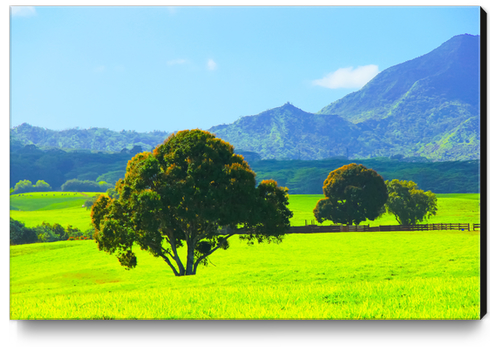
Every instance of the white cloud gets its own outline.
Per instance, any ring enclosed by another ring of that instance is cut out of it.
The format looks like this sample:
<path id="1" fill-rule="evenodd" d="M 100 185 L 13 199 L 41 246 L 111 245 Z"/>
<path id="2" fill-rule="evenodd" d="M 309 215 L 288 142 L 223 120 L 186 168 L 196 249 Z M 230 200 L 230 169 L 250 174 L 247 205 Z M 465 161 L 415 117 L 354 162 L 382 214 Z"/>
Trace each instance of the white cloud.
<path id="1" fill-rule="evenodd" d="M 167 65 L 171 66 L 174 65 L 179 65 L 184 64 L 188 62 L 186 59 L 177 59 L 173 60 L 167 61 Z"/>
<path id="2" fill-rule="evenodd" d="M 207 63 L 207 66 L 208 70 L 215 70 L 217 68 L 217 64 L 215 63 L 213 59 L 209 59 Z"/>
<path id="3" fill-rule="evenodd" d="M 332 73 L 327 74 L 326 76 L 321 79 L 315 80 L 313 81 L 313 85 L 319 86 L 332 89 L 343 88 L 358 88 L 362 87 L 379 73 L 378 65 L 367 65 L 365 66 L 360 66 L 354 69 L 353 67 L 341 68 Z"/>
<path id="4" fill-rule="evenodd" d="M 36 15 L 36 12 L 35 7 L 31 6 L 12 6 L 10 7 L 11 11 L 11 15 L 17 17 L 27 17 Z"/>

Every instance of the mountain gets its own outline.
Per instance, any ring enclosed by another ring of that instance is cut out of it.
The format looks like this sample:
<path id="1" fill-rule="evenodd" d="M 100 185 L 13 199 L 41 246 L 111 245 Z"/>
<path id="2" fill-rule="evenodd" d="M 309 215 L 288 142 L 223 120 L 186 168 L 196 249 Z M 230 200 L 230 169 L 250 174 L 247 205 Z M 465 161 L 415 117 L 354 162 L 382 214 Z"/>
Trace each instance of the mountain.
<path id="1" fill-rule="evenodd" d="M 356 139 L 359 132 L 358 126 L 335 115 L 325 115 L 308 113 L 288 103 L 287 103 L 280 107 L 265 111 L 255 116 L 246 116 L 229 125 L 220 125 L 212 127 L 209 131 L 234 145 L 239 151 L 244 150 L 258 153 L 262 159 L 320 159 L 342 155 L 348 155 L 349 148 L 358 148 L 363 146 Z"/>
<path id="2" fill-rule="evenodd" d="M 233 123 L 214 126 L 208 130 L 234 145 L 237 152 L 243 154 L 247 160 L 268 159 L 287 159 L 316 160 L 342 156 L 352 159 L 382 157 L 417 158 L 439 161 L 472 160 L 480 158 L 480 36 L 457 35 L 427 54 L 406 62 L 391 67 L 381 72 L 361 89 L 342 98 L 325 107 L 317 113 L 306 112 L 288 103 L 253 116 L 242 117 Z M 133 131 L 114 132 L 107 129 L 96 128 L 55 131 L 23 124 L 10 130 L 11 144 L 16 143 L 22 145 L 33 144 L 42 148 L 84 149 L 115 152 L 139 146 L 146 151 L 163 142 L 169 134 L 165 132 L 137 133 Z"/>
<path id="3" fill-rule="evenodd" d="M 457 35 L 429 53 L 417 58 L 389 68 L 380 73 L 360 90 L 344 97 L 321 109 L 319 114 L 336 114 L 358 125 L 362 130 L 362 134 L 357 140 L 370 143 L 375 147 L 386 148 L 386 154 L 394 153 L 398 154 L 419 155 L 436 160 L 478 159 L 480 155 L 480 90 L 479 86 L 480 62 L 480 36 Z"/>
<path id="4" fill-rule="evenodd" d="M 289 104 L 252 116 L 244 117 L 231 124 L 212 127 L 210 131 L 233 144 L 236 148 L 259 153 L 263 159 L 321 159 L 333 156 L 347 156 L 353 158 L 367 158 L 385 156 L 423 157 L 438 161 L 480 159 L 479 60 L 480 36 L 460 35 L 452 38 L 428 54 L 386 69 L 380 73 L 360 90 L 350 94 L 325 107 L 316 114 L 305 112 Z"/>
<path id="5" fill-rule="evenodd" d="M 144 151 L 148 151 L 164 141 L 169 134 L 168 132 L 155 131 L 147 133 L 140 133 L 133 131 L 124 131 L 118 132 L 103 128 L 77 129 L 79 128 L 58 131 L 42 128 L 24 123 L 15 127 L 10 130 L 11 144 L 24 145 L 28 145 L 32 144 L 38 147 L 45 148 L 81 149 L 95 151 L 99 151 L 118 152 L 138 146 Z"/>

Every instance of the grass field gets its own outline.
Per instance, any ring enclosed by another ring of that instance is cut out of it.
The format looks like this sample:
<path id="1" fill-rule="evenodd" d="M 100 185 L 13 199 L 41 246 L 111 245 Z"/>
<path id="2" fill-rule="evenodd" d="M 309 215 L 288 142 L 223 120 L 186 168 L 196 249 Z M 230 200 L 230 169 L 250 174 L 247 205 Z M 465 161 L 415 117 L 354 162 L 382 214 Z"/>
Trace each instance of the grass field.
<path id="1" fill-rule="evenodd" d="M 98 251 L 94 241 L 69 241 L 10 246 L 10 319 L 479 319 L 480 232 L 433 231 L 427 232 L 335 233 L 304 235 L 287 235 L 283 243 L 248 246 L 235 236 L 230 239 L 230 250 L 213 253 L 209 267 L 200 267 L 196 276 L 175 277 L 163 261 L 137 249 L 138 266 L 129 272 L 120 266 L 115 256 Z M 479 222 L 479 194 L 459 194 L 453 196 L 439 197 L 439 215 L 429 222 Z M 295 214 L 293 224 L 304 225 L 304 220 L 321 196 L 293 196 L 290 205 Z M 88 219 L 89 211 L 80 207 L 64 209 L 22 212 L 26 214 L 47 212 L 64 219 L 69 209 L 80 209 Z M 380 224 L 397 224 L 381 219 Z M 75 224 L 67 220 L 62 225 Z M 22 203 L 15 205 L 24 209 Z M 37 208 L 46 208 L 42 203 Z"/>
<path id="2" fill-rule="evenodd" d="M 63 226 L 70 224 L 84 231 L 90 228 L 90 211 L 82 207 L 88 196 L 92 196 L 98 193 L 68 193 L 76 195 L 62 196 L 60 192 L 48 193 L 32 193 L 22 197 L 15 195 L 11 196 L 11 207 L 10 216 L 15 219 L 24 222 L 26 226 L 33 227 L 40 224 L 44 221 L 51 223 L 58 223 Z M 438 194 L 438 214 L 430 219 L 427 223 L 479 223 L 480 217 L 480 194 Z M 289 208 L 295 213 L 290 221 L 292 226 L 300 226 L 305 225 L 305 219 L 309 225 L 314 218 L 312 211 L 317 202 L 324 195 L 290 195 L 290 203 Z M 386 214 L 374 221 L 366 221 L 360 224 L 367 225 L 398 225 L 394 216 Z M 327 225 L 332 223 L 325 222 L 321 225 Z"/>
<path id="3" fill-rule="evenodd" d="M 480 219 L 480 194 L 437 194 L 438 202 L 438 210 L 437 215 L 429 219 L 427 223 L 479 223 Z M 325 197 L 322 195 L 290 195 L 290 208 L 294 214 L 293 218 L 290 220 L 292 226 L 300 226 L 305 225 L 305 219 L 309 225 L 314 218 L 312 212 L 318 200 Z M 361 223 L 361 225 L 397 225 L 398 223 L 393 215 L 386 214 L 373 221 L 366 221 Z M 328 225 L 333 223 L 326 221 L 321 225 Z"/>
<path id="4" fill-rule="evenodd" d="M 21 221 L 28 227 L 34 227 L 41 224 L 44 221 L 51 224 L 58 223 L 64 227 L 69 224 L 83 231 L 87 230 L 91 227 L 90 220 L 90 211 L 82 206 L 88 197 L 93 196 L 100 193 L 85 192 L 81 193 L 67 192 L 52 192 L 48 193 L 27 193 L 22 195 L 18 194 L 10 196 L 10 215 L 13 219 Z"/>

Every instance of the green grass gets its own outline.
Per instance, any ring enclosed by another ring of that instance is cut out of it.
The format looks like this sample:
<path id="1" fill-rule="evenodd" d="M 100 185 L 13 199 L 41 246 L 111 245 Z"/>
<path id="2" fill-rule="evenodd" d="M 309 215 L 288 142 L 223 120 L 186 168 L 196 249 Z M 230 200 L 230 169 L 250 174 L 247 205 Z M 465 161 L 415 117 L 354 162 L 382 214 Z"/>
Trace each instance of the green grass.
<path id="1" fill-rule="evenodd" d="M 85 192 L 81 193 L 67 192 L 51 192 L 49 193 L 27 193 L 22 195 L 18 194 L 10 196 L 10 215 L 13 219 L 21 221 L 28 227 L 34 227 L 41 224 L 44 221 L 51 224 L 58 223 L 65 227 L 69 224 L 83 231 L 87 230 L 91 227 L 90 218 L 90 211 L 82 206 L 87 198 L 101 193 Z"/>
<path id="2" fill-rule="evenodd" d="M 32 197 L 28 196 L 20 197 L 16 195 L 11 196 L 11 207 L 10 216 L 15 219 L 24 222 L 27 227 L 34 227 L 45 221 L 51 223 L 58 223 L 63 226 L 70 224 L 83 231 L 90 228 L 90 211 L 82 207 L 87 197 L 81 194 L 92 196 L 98 193 L 69 193 L 78 195 L 70 196 L 61 196 L 61 192 L 55 192 L 45 196 L 41 197 L 41 193 L 32 193 Z M 437 194 L 438 200 L 438 211 L 437 215 L 429 219 L 427 223 L 478 223 L 480 219 L 480 194 Z M 289 208 L 295 213 L 290 221 L 292 226 L 300 226 L 305 225 L 305 219 L 309 225 L 314 218 L 312 212 L 317 202 L 324 195 L 290 195 L 290 203 Z M 386 214 L 372 222 L 368 220 L 360 224 L 367 225 L 394 225 L 398 224 L 393 215 Z M 328 225 L 333 223 L 327 221 L 321 225 Z M 56 194 L 55 198 L 51 194 Z"/>
<path id="3" fill-rule="evenodd" d="M 59 192 L 39 193 L 16 194 L 10 197 L 10 209 L 15 210 L 28 211 L 45 210 L 62 209 L 70 207 L 81 207 L 87 198 L 101 193 L 85 192 Z"/>
<path id="4" fill-rule="evenodd" d="M 479 232 L 433 231 L 428 232 L 336 233 L 304 235 L 287 234 L 283 243 L 248 246 L 235 236 L 230 239 L 230 250 L 213 253 L 209 267 L 199 267 L 196 276 L 175 277 L 163 261 L 137 249 L 138 266 L 129 272 L 120 266 L 115 256 L 99 251 L 94 241 L 69 241 L 10 246 L 10 319 L 479 319 Z M 68 205 L 76 200 L 38 199 L 22 200 L 14 196 L 10 198 L 19 208 L 38 207 L 36 211 L 11 211 L 11 216 L 31 226 L 39 224 L 44 220 L 51 223 L 89 225 L 89 210 Z M 479 194 L 439 194 L 439 214 L 428 222 L 479 222 Z M 321 195 L 290 195 L 290 208 L 295 212 L 292 225 L 304 225 L 304 219 L 311 220 L 312 210 Z M 393 217 L 385 216 L 369 224 L 397 224 Z M 60 203 L 66 203 L 67 208 L 59 210 Z"/>
<path id="5" fill-rule="evenodd" d="M 138 267 L 129 271 L 123 269 L 114 256 L 98 251 L 93 241 L 73 241 L 15 246 L 11 246 L 11 319 L 274 319 L 479 319 L 479 232 L 395 232 L 390 233 L 337 233 L 306 235 L 288 235 L 282 244 L 265 244 L 249 246 L 234 237 L 229 250 L 217 252 L 211 257 L 211 266 L 199 268 L 196 276 L 175 278 L 163 261 L 137 249 Z"/>
<path id="6" fill-rule="evenodd" d="M 438 201 L 438 213 L 423 223 L 480 223 L 480 194 L 436 194 Z M 314 218 L 313 210 L 318 200 L 325 197 L 320 194 L 318 195 L 290 195 L 290 208 L 294 213 L 293 217 L 290 221 L 292 226 L 300 226 L 305 225 L 305 219 L 309 225 Z M 397 225 L 398 223 L 393 215 L 386 214 L 373 221 L 368 220 L 361 223 L 361 225 Z M 327 221 L 321 225 L 327 225 L 334 223 Z"/>

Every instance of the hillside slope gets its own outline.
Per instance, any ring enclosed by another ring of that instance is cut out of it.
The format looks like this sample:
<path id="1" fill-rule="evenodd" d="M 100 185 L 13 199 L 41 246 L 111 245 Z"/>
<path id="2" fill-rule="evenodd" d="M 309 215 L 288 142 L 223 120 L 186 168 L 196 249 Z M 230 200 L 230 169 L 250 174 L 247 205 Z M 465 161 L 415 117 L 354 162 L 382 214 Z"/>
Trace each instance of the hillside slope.
<path id="1" fill-rule="evenodd" d="M 423 56 L 391 67 L 381 72 L 360 90 L 344 97 L 325 107 L 317 114 L 306 112 L 288 103 L 253 116 L 242 117 L 233 123 L 214 126 L 208 130 L 232 144 L 238 152 L 246 154 L 251 158 L 317 160 L 339 156 L 345 156 L 351 159 L 381 157 L 422 157 L 437 161 L 473 160 L 480 159 L 480 36 L 458 35 Z M 23 124 L 10 130 L 11 142 L 19 146 L 33 144 L 42 148 L 84 149 L 117 152 L 135 147 L 146 151 L 163 142 L 169 134 L 165 132 L 137 133 L 133 131 L 116 132 L 98 128 L 55 131 Z"/>
<path id="2" fill-rule="evenodd" d="M 479 36 L 460 35 L 452 38 L 428 54 L 384 70 L 359 91 L 352 93 L 322 109 L 318 114 L 305 112 L 289 104 L 252 116 L 244 117 L 231 124 L 212 127 L 210 131 L 234 145 L 237 149 L 260 153 L 262 159 L 301 159 L 316 160 L 334 156 L 347 156 L 351 158 L 367 158 L 399 155 L 407 157 L 420 156 L 436 161 L 467 160 L 480 159 L 480 139 Z"/>
<path id="3" fill-rule="evenodd" d="M 359 91 L 347 95 L 322 109 L 319 114 L 336 114 L 358 125 L 362 130 L 362 134 L 357 140 L 364 142 L 371 142 L 373 147 L 390 147 L 389 153 L 419 155 L 436 160 L 450 160 L 477 159 L 480 155 L 480 97 L 479 78 L 480 36 L 460 35 L 452 38 L 428 54 L 384 70 Z"/>
<path id="4" fill-rule="evenodd" d="M 85 150 L 98 151 L 118 152 L 138 146 L 144 151 L 149 151 L 157 145 L 163 142 L 170 133 L 159 131 L 155 131 L 147 133 L 140 133 L 133 131 L 124 131 L 118 132 L 103 128 L 78 129 L 78 128 L 59 131 L 52 130 L 24 123 L 9 130 L 10 132 L 11 141 L 16 142 L 20 145 L 33 145 L 43 148 L 55 148 Z"/>
<path id="5" fill-rule="evenodd" d="M 308 113 L 287 103 L 280 107 L 265 111 L 255 116 L 243 117 L 229 125 L 222 125 L 211 127 L 209 131 L 232 144 L 239 150 L 251 151 L 259 154 L 262 159 L 322 159 L 334 156 L 348 155 L 349 148 L 362 148 L 363 144 L 358 142 L 359 128 L 355 125 L 335 115 L 324 115 Z"/>

